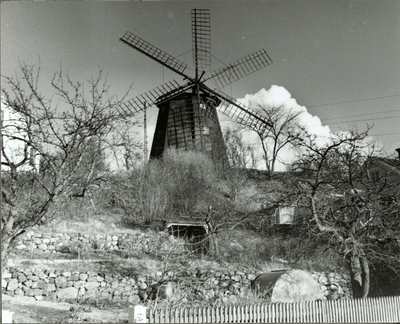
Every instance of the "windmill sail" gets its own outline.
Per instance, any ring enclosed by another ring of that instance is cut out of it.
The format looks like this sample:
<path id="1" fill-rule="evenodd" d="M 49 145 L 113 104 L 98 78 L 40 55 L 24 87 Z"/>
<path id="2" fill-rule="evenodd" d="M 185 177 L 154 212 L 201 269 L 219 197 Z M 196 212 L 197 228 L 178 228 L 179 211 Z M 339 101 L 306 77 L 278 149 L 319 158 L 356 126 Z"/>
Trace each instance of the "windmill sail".
<path id="1" fill-rule="evenodd" d="M 128 31 L 124 35 L 124 36 L 119 39 L 126 44 L 132 47 L 161 64 L 175 72 L 186 77 L 187 76 L 183 73 L 187 67 L 187 65 L 174 57 L 166 53 L 160 49 L 154 46 L 137 36 Z"/>
<path id="2" fill-rule="evenodd" d="M 223 87 L 232 83 L 263 68 L 273 63 L 265 50 L 261 49 L 238 60 L 228 65 L 227 67 L 216 70 L 212 72 L 210 77 L 205 80 L 206 81 L 211 79 L 215 81 L 218 87 Z"/>
<path id="3" fill-rule="evenodd" d="M 193 60 L 197 71 L 198 67 L 203 71 L 211 69 L 211 38 L 210 15 L 210 9 L 192 9 L 191 15 L 192 19 L 192 38 Z"/>
<path id="4" fill-rule="evenodd" d="M 139 112 L 143 110 L 145 106 L 148 107 L 156 103 L 161 103 L 159 102 L 165 101 L 181 92 L 186 90 L 189 86 L 181 86 L 174 80 L 163 84 L 154 89 L 151 90 L 138 96 L 123 103 L 119 108 L 123 111 L 125 115 L 130 115 L 132 116 Z"/>
<path id="5" fill-rule="evenodd" d="M 263 134 L 267 128 L 272 126 L 271 122 L 258 113 L 252 110 L 248 107 L 242 104 L 233 98 L 224 93 L 219 90 L 215 89 L 212 93 L 218 94 L 219 99 L 223 99 L 221 103 L 217 108 L 220 112 L 229 117 L 233 120 L 251 129 L 260 134 Z"/>

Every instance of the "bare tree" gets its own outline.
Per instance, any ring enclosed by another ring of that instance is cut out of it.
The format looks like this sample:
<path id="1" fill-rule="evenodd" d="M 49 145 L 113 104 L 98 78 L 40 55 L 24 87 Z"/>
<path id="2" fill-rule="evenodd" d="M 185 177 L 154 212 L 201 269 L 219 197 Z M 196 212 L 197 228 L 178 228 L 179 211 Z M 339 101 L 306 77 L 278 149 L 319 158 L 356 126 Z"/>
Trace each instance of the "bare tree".
<path id="1" fill-rule="evenodd" d="M 97 77 L 87 81 L 88 87 L 84 89 L 84 83 L 74 82 L 60 71 L 54 74 L 51 84 L 54 93 L 50 100 L 39 89 L 39 68 L 24 64 L 20 64 L 21 74 L 14 77 L 3 76 L 4 81 L 2 90 L 5 104 L 13 113 L 17 120 L 12 123 L 2 123 L 2 189 L 1 215 L 2 219 L 2 259 L 3 265 L 10 252 L 26 231 L 43 220 L 45 216 L 49 218 L 56 215 L 57 209 L 67 196 L 73 195 L 78 188 L 85 188 L 99 180 L 105 170 L 102 144 L 107 136 L 111 133 L 115 124 L 120 118 L 115 109 L 122 102 L 109 95 L 109 89 L 101 71 Z M 23 168 L 32 149 L 40 159 L 39 170 L 27 170 Z M 19 160 L 10 156 L 12 151 L 7 146 L 10 141 L 17 141 L 23 149 L 19 151 Z"/>
<path id="2" fill-rule="evenodd" d="M 326 235 L 329 241 L 330 248 L 337 252 L 348 262 L 352 276 L 353 292 L 354 296 L 360 298 L 367 297 L 370 287 L 370 264 L 378 262 L 387 264 L 399 274 L 400 266 L 400 260 L 398 256 L 400 251 L 398 238 L 400 233 L 398 221 L 399 213 L 399 183 L 390 183 L 383 177 L 379 183 L 370 179 L 365 169 L 366 162 L 373 156 L 372 150 L 367 154 L 365 139 L 368 132 L 360 133 L 353 131 L 349 133 L 333 137 L 322 147 L 316 143 L 316 138 L 311 136 L 304 140 L 302 144 L 305 151 L 294 165 L 286 180 L 286 190 L 280 199 L 309 210 L 310 220 L 308 227 L 309 232 L 315 230 L 315 235 Z"/>
<path id="3" fill-rule="evenodd" d="M 232 167 L 245 169 L 246 168 L 256 168 L 258 162 L 258 158 L 257 153 L 255 148 L 249 144 L 244 141 L 243 135 L 240 128 L 233 129 L 228 127 L 224 129 L 224 139 L 226 147 L 228 158 L 230 163 Z"/>
<path id="4" fill-rule="evenodd" d="M 142 158 L 143 153 L 141 141 L 137 140 L 137 132 L 133 132 L 132 128 L 139 123 L 136 121 L 128 120 L 121 121 L 116 125 L 115 130 L 110 138 L 107 139 L 107 150 L 109 150 L 115 164 L 115 167 L 119 169 L 124 169 L 128 171 L 132 169 Z"/>
<path id="5" fill-rule="evenodd" d="M 298 118 L 301 112 L 296 112 L 292 110 L 288 110 L 281 106 L 276 107 L 264 106 L 259 105 L 256 109 L 260 113 L 267 119 L 269 120 L 272 126 L 266 129 L 265 133 L 257 133 L 258 137 L 259 137 L 263 153 L 263 158 L 265 161 L 266 169 L 271 176 L 275 170 L 276 163 L 279 159 L 279 156 L 283 148 L 294 144 L 302 133 L 302 129 L 298 122 Z"/>

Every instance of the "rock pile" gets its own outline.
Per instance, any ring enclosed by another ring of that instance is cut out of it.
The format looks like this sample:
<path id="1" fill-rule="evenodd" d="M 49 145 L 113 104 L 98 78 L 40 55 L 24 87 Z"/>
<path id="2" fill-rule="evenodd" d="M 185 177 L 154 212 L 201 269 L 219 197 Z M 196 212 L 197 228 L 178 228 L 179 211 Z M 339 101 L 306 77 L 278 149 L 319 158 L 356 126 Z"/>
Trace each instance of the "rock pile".
<path id="1" fill-rule="evenodd" d="M 314 279 L 318 281 L 320 287 L 327 299 L 332 299 L 351 298 L 353 297 L 352 292 L 350 275 L 346 273 L 341 274 L 330 272 L 331 273 L 321 272 L 314 272 L 312 275 Z"/>

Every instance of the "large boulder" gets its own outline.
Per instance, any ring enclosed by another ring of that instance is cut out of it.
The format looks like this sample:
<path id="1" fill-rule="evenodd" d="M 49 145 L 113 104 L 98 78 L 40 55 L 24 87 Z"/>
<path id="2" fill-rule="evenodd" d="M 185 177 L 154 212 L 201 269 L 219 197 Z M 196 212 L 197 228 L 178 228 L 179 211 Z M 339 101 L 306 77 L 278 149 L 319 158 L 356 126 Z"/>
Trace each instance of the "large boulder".
<path id="1" fill-rule="evenodd" d="M 309 272 L 297 269 L 291 270 L 282 270 L 261 274 L 255 278 L 251 284 L 252 289 L 262 292 L 271 299 L 271 302 L 288 302 L 309 301 L 326 299 L 318 283 Z"/>
<path id="2" fill-rule="evenodd" d="M 56 297 L 61 300 L 70 299 L 76 299 L 78 296 L 78 289 L 74 287 L 67 287 L 69 288 L 57 289 L 56 293 Z"/>

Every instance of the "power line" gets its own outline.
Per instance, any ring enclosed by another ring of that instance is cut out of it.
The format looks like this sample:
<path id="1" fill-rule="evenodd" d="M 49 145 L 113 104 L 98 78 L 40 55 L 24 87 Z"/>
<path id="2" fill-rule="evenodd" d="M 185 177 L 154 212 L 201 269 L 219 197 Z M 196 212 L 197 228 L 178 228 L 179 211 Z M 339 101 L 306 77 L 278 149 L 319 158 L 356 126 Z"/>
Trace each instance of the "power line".
<path id="1" fill-rule="evenodd" d="M 399 112 L 399 110 L 392 110 L 390 111 L 382 111 L 374 113 L 362 114 L 346 116 L 333 118 L 323 119 L 325 121 L 337 119 L 341 119 L 346 118 L 356 117 L 372 115 L 377 115 L 394 112 Z"/>
<path id="2" fill-rule="evenodd" d="M 364 99 L 361 99 L 349 101 L 340 102 L 332 103 L 317 105 L 307 106 L 307 108 L 311 108 L 329 106 L 334 105 L 351 103 L 358 102 L 374 100 L 381 99 L 385 98 L 398 97 L 400 96 L 400 94 L 396 94 L 398 95 L 393 95 L 376 97 Z"/>
<path id="3" fill-rule="evenodd" d="M 365 121 L 369 121 L 373 120 L 373 121 L 377 120 L 388 119 L 395 118 L 399 118 L 400 116 L 387 116 L 389 117 L 373 118 L 368 119 L 354 120 L 338 122 L 329 123 L 329 125 L 336 124 L 345 123 L 360 122 Z"/>
<path id="4" fill-rule="evenodd" d="M 396 132 L 398 133 L 393 133 L 379 134 L 371 134 L 368 136 L 382 136 L 395 135 L 399 135 L 400 133 L 400 132 Z"/>

